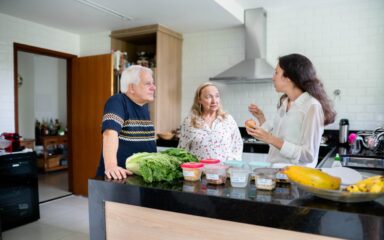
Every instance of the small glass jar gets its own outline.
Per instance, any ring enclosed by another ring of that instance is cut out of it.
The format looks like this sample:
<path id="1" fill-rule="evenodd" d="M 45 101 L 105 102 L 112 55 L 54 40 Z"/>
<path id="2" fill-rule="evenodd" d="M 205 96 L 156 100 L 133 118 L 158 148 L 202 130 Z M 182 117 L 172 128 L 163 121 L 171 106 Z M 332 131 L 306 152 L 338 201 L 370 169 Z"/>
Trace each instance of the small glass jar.
<path id="1" fill-rule="evenodd" d="M 275 189 L 276 185 L 276 173 L 275 169 L 257 169 L 257 171 L 255 171 L 255 184 L 257 189 L 264 190 L 271 190 Z"/>

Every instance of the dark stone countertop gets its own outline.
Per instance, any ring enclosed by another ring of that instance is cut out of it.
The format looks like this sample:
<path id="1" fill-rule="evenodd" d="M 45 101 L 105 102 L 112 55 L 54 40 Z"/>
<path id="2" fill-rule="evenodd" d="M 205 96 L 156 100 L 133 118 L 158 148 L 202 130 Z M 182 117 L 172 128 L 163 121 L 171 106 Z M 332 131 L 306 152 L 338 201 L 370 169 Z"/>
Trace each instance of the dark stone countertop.
<path id="1" fill-rule="evenodd" d="M 199 216 L 282 229 L 315 234 L 351 239 L 384 239 L 384 197 L 373 201 L 361 203 L 340 203 L 315 197 L 312 193 L 305 192 L 289 184 L 279 184 L 274 191 L 268 191 L 256 190 L 253 180 L 246 188 L 232 188 L 228 179 L 225 185 L 213 185 L 207 184 L 204 178 L 200 182 L 177 181 L 170 183 L 165 182 L 145 183 L 140 176 L 131 176 L 124 180 L 106 180 L 99 178 L 89 179 L 89 197 L 90 227 L 91 239 L 104 239 L 105 231 L 104 201 L 109 201 Z"/>

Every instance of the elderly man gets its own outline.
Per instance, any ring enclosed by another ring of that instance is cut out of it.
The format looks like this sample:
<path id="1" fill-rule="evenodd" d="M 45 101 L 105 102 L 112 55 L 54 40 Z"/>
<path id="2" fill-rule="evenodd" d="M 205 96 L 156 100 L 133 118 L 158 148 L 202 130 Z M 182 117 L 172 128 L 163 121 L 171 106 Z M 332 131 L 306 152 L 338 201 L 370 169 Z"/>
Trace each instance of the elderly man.
<path id="1" fill-rule="evenodd" d="M 128 157 L 137 152 L 156 152 L 156 146 L 154 126 L 150 118 L 148 107 L 147 103 L 153 101 L 156 88 L 152 75 L 152 70 L 138 65 L 133 65 L 122 72 L 121 81 L 121 94 L 116 94 L 108 99 L 104 108 L 104 113 L 102 121 L 103 146 L 99 166 L 97 170 L 97 176 L 106 176 L 113 179 L 122 179 L 133 173 L 125 169 L 125 162 Z"/>

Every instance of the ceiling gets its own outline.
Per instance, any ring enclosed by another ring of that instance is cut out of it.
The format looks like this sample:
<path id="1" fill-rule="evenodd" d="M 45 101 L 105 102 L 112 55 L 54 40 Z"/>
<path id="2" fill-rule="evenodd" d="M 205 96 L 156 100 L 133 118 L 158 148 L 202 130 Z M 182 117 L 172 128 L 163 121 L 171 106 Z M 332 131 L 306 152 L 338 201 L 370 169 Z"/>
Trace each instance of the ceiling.
<path id="1" fill-rule="evenodd" d="M 153 24 L 161 24 L 181 33 L 195 32 L 212 30 L 238 26 L 243 24 L 243 15 L 244 9 L 263 6 L 268 7 L 278 4 L 280 0 L 0 0 L 0 13 L 16 17 L 76 34 L 85 34 L 115 30 L 123 29 Z M 97 4 L 103 8 L 107 8 L 120 14 L 132 18 L 132 20 L 128 21 L 94 8 L 87 5 L 89 2 Z"/>
<path id="2" fill-rule="evenodd" d="M 268 11 L 269 8 L 277 8 L 283 6 L 284 0 L 0 0 L 0 13 L 16 17 L 76 34 L 85 34 L 109 31 L 129 28 L 153 24 L 161 24 L 181 33 L 186 33 L 213 30 L 239 26 L 243 23 L 243 15 L 244 9 L 263 7 Z M 119 17 L 89 6 L 87 3 L 95 4 L 108 9 L 122 15 L 132 18 L 130 21 L 124 20 Z M 304 4 L 307 0 L 289 0 L 289 6 L 297 4 Z M 318 2 L 323 0 L 312 0 L 312 2 Z"/>

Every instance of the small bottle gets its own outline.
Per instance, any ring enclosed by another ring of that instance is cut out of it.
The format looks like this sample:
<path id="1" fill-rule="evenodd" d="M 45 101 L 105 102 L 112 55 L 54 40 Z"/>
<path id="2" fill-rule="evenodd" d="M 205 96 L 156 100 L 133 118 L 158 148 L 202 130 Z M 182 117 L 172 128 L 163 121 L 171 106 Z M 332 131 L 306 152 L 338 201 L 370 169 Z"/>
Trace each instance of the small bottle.
<path id="1" fill-rule="evenodd" d="M 332 164 L 332 168 L 337 167 L 342 167 L 342 166 L 339 154 L 337 153 Z"/>

